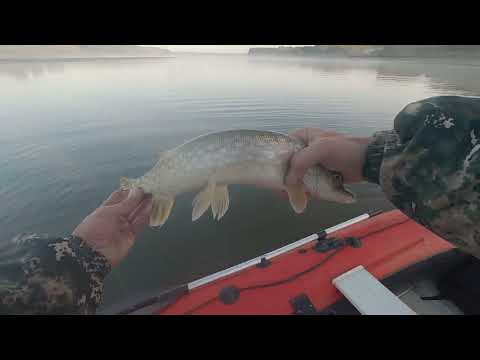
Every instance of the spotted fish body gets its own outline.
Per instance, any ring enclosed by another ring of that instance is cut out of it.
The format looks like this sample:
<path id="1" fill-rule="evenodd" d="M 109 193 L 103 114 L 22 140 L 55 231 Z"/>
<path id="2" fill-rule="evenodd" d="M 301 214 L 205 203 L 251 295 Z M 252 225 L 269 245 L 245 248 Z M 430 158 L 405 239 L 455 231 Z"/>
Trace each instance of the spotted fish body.
<path id="1" fill-rule="evenodd" d="M 172 209 L 175 197 L 183 193 L 201 190 L 193 201 L 192 221 L 196 220 L 211 206 L 214 218 L 219 219 L 224 216 L 229 206 L 228 184 L 252 185 L 287 191 L 293 208 L 298 214 L 305 210 L 307 202 L 306 191 L 315 197 L 342 203 L 350 203 L 354 201 L 353 195 L 343 187 L 341 175 L 318 166 L 309 169 L 303 179 L 303 183 L 296 186 L 287 186 L 284 181 L 292 155 L 306 146 L 302 141 L 280 133 L 252 130 L 231 130 L 204 135 L 187 142 L 176 148 L 163 152 L 155 166 L 139 179 L 121 179 L 121 188 L 128 189 L 134 187 L 140 188 L 146 193 L 153 195 L 153 208 L 150 222 L 150 226 L 160 226 L 165 223 Z"/>

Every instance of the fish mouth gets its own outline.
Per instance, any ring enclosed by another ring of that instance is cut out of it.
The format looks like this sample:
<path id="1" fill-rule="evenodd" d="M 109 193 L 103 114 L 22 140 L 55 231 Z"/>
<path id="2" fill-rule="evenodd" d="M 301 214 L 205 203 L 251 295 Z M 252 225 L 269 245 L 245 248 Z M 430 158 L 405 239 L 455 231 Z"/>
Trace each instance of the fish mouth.
<path id="1" fill-rule="evenodd" d="M 351 204 L 356 203 L 356 198 L 353 196 L 346 196 L 342 199 L 341 203 L 346 204 Z"/>
<path id="2" fill-rule="evenodd" d="M 355 194 L 354 194 L 348 190 L 344 189 L 340 197 L 341 198 L 340 202 L 344 204 L 352 204 L 356 202 L 356 198 Z"/>
<path id="3" fill-rule="evenodd" d="M 329 196 L 325 196 L 324 194 L 312 194 L 314 198 L 318 199 L 319 200 L 324 200 L 337 203 L 344 204 L 352 204 L 356 202 L 356 198 L 354 194 L 346 190 L 343 191 L 334 193 Z"/>

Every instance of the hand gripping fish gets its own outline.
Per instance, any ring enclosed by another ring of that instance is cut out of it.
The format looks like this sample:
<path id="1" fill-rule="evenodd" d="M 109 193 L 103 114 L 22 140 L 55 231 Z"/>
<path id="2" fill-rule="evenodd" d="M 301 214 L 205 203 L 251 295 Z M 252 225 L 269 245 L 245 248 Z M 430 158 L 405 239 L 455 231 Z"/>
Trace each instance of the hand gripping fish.
<path id="1" fill-rule="evenodd" d="M 291 205 L 296 213 L 302 213 L 307 205 L 307 192 L 316 198 L 342 203 L 355 203 L 355 196 L 344 188 L 342 174 L 317 166 L 310 168 L 303 178 L 303 184 L 288 187 L 284 182 L 292 155 L 306 146 L 303 141 L 280 133 L 252 130 L 230 130 L 200 136 L 173 149 L 163 152 L 155 166 L 142 177 L 135 179 L 122 178 L 120 182 L 121 188 L 125 190 L 135 187 L 142 189 L 146 193 L 152 195 L 153 205 L 149 226 L 156 227 L 162 226 L 169 217 L 176 196 L 187 192 L 200 191 L 193 200 L 192 222 L 196 220 L 211 206 L 214 219 L 220 220 L 229 209 L 229 195 L 227 186 L 231 184 L 260 186 L 276 190 L 285 190 L 288 194 Z"/>

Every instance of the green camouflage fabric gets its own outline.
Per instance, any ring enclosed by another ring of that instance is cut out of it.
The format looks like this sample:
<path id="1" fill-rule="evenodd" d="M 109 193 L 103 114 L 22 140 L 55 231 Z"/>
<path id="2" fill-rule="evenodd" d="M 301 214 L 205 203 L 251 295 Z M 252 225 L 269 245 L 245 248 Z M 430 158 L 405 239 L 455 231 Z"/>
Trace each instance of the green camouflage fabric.
<path id="1" fill-rule="evenodd" d="M 374 143 L 383 144 L 383 156 L 374 181 L 378 183 L 392 203 L 405 214 L 459 248 L 475 256 L 480 257 L 480 98 L 453 96 L 442 96 L 425 99 L 408 105 L 394 118 L 394 130 L 374 134 Z M 371 161 L 373 169 L 375 161 Z"/>
<path id="2" fill-rule="evenodd" d="M 79 237 L 52 238 L 46 235 L 25 234 L 18 236 L 8 243 L 4 243 L 0 249 L 0 314 L 32 314 L 36 315 L 49 314 L 60 314 L 85 315 L 94 314 L 102 300 L 104 279 L 110 270 L 110 265 L 105 257 L 89 247 Z"/>

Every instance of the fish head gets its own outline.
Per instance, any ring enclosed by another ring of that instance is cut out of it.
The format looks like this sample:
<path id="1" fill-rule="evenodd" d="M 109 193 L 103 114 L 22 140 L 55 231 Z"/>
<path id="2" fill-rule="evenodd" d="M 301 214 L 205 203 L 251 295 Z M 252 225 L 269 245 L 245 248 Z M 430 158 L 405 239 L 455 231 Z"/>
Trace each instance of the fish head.
<path id="1" fill-rule="evenodd" d="M 307 191 L 315 198 L 345 204 L 350 204 L 356 202 L 355 195 L 347 189 L 345 188 L 344 183 L 343 175 L 339 172 L 326 169 L 320 166 L 316 166 L 309 169 L 305 175 L 303 181 Z"/>

